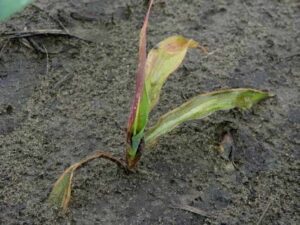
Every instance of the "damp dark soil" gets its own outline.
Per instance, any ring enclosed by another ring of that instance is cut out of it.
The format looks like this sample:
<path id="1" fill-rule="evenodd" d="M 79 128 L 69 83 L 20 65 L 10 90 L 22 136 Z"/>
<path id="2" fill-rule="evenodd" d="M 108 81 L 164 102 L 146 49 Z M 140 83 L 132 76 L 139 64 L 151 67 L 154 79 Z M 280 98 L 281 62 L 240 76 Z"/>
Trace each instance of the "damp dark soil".
<path id="1" fill-rule="evenodd" d="M 4 23 L 0 24 L 0 205 L 0 224 L 52 224 L 146 224 L 190 224 L 239 225 L 252 224 L 293 225 L 300 224 L 299 209 L 299 146 L 300 111 L 299 107 L 300 67 L 300 3 L 296 0 L 246 0 L 242 1 L 220 0 L 160 0 L 155 3 L 150 20 L 148 44 L 149 48 L 170 35 L 181 34 L 199 41 L 209 48 L 210 54 L 205 55 L 196 50 L 190 51 L 183 65 L 169 80 L 164 87 L 160 103 L 150 116 L 153 122 L 170 109 L 175 107 L 196 94 L 228 87 L 248 87 L 270 91 L 277 96 L 259 104 L 247 111 L 234 110 L 217 113 L 204 120 L 186 123 L 165 136 L 153 147 L 145 152 L 140 164 L 138 173 L 127 175 L 108 162 L 101 160 L 96 160 L 76 173 L 69 212 L 65 215 L 49 205 L 46 200 L 52 185 L 65 168 L 96 150 L 104 150 L 122 156 L 124 150 L 125 126 L 134 89 L 135 70 L 137 65 L 137 53 L 138 35 L 146 9 L 145 0 L 95 0 L 51 1 L 39 0 Z M 3 32 L 16 32 L 42 29 L 61 29 L 82 39 L 51 35 L 9 39 L 3 36 Z M 230 152 L 218 153 L 219 144 L 225 132 L 231 132 L 233 140 Z M 180 206 L 194 207 L 198 213 L 182 210 Z"/>

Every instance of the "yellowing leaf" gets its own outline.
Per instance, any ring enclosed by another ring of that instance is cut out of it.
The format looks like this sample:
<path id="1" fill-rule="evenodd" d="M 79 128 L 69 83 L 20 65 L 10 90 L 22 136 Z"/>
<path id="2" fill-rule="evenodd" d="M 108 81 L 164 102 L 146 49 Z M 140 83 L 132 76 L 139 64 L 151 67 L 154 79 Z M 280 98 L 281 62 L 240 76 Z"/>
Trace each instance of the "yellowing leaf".
<path id="1" fill-rule="evenodd" d="M 145 138 L 146 144 L 150 144 L 156 139 L 160 136 L 170 131 L 182 123 L 191 120 L 200 119 L 205 117 L 217 111 L 222 110 L 228 110 L 236 107 L 238 108 L 247 109 L 252 107 L 252 105 L 262 100 L 272 96 L 267 92 L 260 91 L 252 89 L 245 89 L 241 88 L 239 89 L 231 89 L 218 91 L 200 95 L 193 98 L 179 107 L 169 112 L 160 118 L 156 125 L 149 129 L 145 134 Z"/>
<path id="2" fill-rule="evenodd" d="M 66 211 L 70 200 L 71 194 L 71 188 L 72 180 L 74 172 L 78 167 L 78 163 L 76 163 L 68 168 L 60 177 L 56 182 L 50 194 L 49 199 L 50 202 L 60 207 L 65 211 Z"/>
<path id="3" fill-rule="evenodd" d="M 198 43 L 191 39 L 187 39 L 181 36 L 173 36 L 164 40 L 157 45 L 157 47 L 152 49 L 149 53 L 147 58 L 146 67 L 146 79 L 145 83 L 146 89 L 148 93 L 150 105 L 151 109 L 157 104 L 162 86 L 170 74 L 174 72 L 179 66 L 182 62 L 187 52 L 188 48 L 195 48 L 200 47 Z"/>
<path id="4" fill-rule="evenodd" d="M 114 157 L 109 153 L 98 151 L 93 154 L 80 161 L 79 162 L 72 165 L 64 171 L 64 172 L 60 177 L 55 183 L 51 192 L 48 199 L 50 203 L 54 204 L 63 209 L 64 213 L 67 209 L 70 201 L 71 195 L 72 181 L 74 174 L 75 171 L 90 161 L 91 161 L 98 158 L 104 158 L 109 160 L 115 163 L 120 167 L 124 169 L 126 169 L 126 168 L 122 161 Z"/>

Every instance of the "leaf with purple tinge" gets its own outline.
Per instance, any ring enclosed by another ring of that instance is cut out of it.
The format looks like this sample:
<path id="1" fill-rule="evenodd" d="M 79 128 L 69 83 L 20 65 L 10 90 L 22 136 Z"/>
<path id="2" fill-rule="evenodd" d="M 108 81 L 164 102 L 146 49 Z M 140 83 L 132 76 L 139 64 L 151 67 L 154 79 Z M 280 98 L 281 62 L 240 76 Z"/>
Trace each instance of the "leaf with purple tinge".
<path id="1" fill-rule="evenodd" d="M 149 103 L 146 90 L 144 88 L 145 78 L 146 52 L 146 34 L 150 12 L 151 8 L 153 4 L 153 0 L 151 0 L 149 4 L 148 10 L 144 20 L 143 26 L 140 32 L 139 49 L 139 54 L 138 65 L 136 75 L 136 84 L 135 93 L 129 117 L 127 128 L 127 135 L 126 158 L 127 164 L 132 165 L 128 167 L 134 167 L 136 159 L 138 160 L 137 156 L 137 152 L 143 139 L 144 135 L 144 130 L 148 120 L 149 108 Z"/>
<path id="2" fill-rule="evenodd" d="M 140 36 L 139 55 L 139 62 L 136 79 L 136 90 L 132 106 L 128 123 L 127 138 L 126 160 L 130 168 L 134 168 L 141 155 L 143 149 L 144 137 L 144 131 L 147 124 L 150 111 L 155 105 L 158 102 L 161 89 L 168 76 L 178 68 L 182 62 L 189 48 L 201 48 L 197 42 L 191 39 L 187 39 L 181 36 L 177 35 L 167 38 L 158 44 L 157 47 L 153 48 L 149 53 L 146 60 L 145 56 L 146 48 L 146 29 L 148 22 L 150 10 L 153 2 L 151 0 L 149 7 Z"/>

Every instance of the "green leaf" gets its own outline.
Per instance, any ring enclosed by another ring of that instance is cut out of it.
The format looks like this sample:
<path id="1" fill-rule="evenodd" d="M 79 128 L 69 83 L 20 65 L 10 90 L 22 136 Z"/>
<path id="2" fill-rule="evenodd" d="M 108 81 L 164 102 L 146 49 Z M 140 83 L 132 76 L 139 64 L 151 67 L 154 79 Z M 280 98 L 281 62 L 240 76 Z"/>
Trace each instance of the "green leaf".
<path id="1" fill-rule="evenodd" d="M 140 102 L 138 105 L 137 113 L 135 119 L 132 129 L 131 133 L 132 133 L 130 144 L 127 144 L 127 149 L 126 160 L 129 167 L 130 168 L 136 167 L 135 166 L 138 161 L 139 156 L 137 154 L 138 148 L 139 150 L 140 145 L 143 141 L 144 137 L 144 131 L 146 126 L 148 122 L 149 112 L 149 105 L 148 98 L 146 93 L 146 89 L 144 89 L 144 93 Z"/>
<path id="2" fill-rule="evenodd" d="M 200 47 L 198 43 L 191 39 L 187 39 L 181 36 L 172 36 L 160 42 L 157 47 L 152 49 L 149 53 L 147 58 L 146 67 L 146 78 L 145 85 L 148 92 L 149 100 L 151 109 L 156 105 L 159 99 L 160 92 L 162 87 L 169 75 L 175 71 L 179 67 L 183 60 L 187 52 L 188 48 L 195 48 Z"/>
<path id="3" fill-rule="evenodd" d="M 149 111 L 149 102 L 147 92 L 145 88 L 144 87 L 142 98 L 141 96 L 141 100 L 138 105 L 137 112 L 132 129 L 132 132 L 133 136 L 137 135 L 142 131 L 144 130 L 146 125 L 148 121 Z"/>
<path id="4" fill-rule="evenodd" d="M 162 135 L 170 131 L 182 123 L 191 120 L 200 119 L 205 117 L 217 111 L 222 110 L 228 110 L 234 108 L 248 109 L 252 107 L 252 105 L 262 100 L 272 96 L 267 92 L 260 91 L 252 89 L 246 89 L 240 88 L 238 89 L 234 89 L 222 90 L 205 94 L 200 95 L 193 98 L 179 107 L 169 112 L 160 118 L 156 125 L 149 129 L 145 134 L 145 140 L 146 144 L 152 143 L 156 139 Z"/>
<path id="5" fill-rule="evenodd" d="M 15 13 L 20 10 L 24 8 L 27 4 L 28 4 L 33 0 L 0 0 L 0 21 L 2 21 L 6 19 L 14 13 Z"/>
<path id="6" fill-rule="evenodd" d="M 150 12 L 153 4 L 153 0 L 149 0 L 149 5 L 140 34 L 139 47 L 139 58 L 137 70 L 136 75 L 136 84 L 135 93 L 129 116 L 127 128 L 127 135 L 126 158 L 127 164 L 132 166 L 128 167 L 134 167 L 137 161 L 136 154 L 139 147 L 144 137 L 144 130 L 146 125 L 148 121 L 149 109 L 149 105 L 148 94 L 145 85 L 145 81 L 146 55 L 146 45 L 147 29 Z"/>

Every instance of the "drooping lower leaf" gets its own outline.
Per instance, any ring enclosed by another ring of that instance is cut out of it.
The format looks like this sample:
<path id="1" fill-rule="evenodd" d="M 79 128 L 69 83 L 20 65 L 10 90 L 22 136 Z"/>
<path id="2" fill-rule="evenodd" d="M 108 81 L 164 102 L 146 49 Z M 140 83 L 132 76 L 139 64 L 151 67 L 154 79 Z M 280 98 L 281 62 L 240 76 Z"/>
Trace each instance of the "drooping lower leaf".
<path id="1" fill-rule="evenodd" d="M 33 0 L 0 0 L 0 21 L 2 21 L 6 19 L 13 14 L 22 9 Z"/>
<path id="2" fill-rule="evenodd" d="M 162 87 L 169 75 L 175 71 L 179 67 L 183 60 L 187 52 L 188 48 L 194 48 L 199 47 L 199 44 L 195 41 L 191 39 L 187 39 L 181 36 L 176 35 L 171 37 L 167 38 L 159 43 L 156 48 L 153 48 L 149 53 L 147 57 L 146 68 L 146 78 L 145 85 L 147 89 L 149 98 L 150 106 L 151 110 L 157 103 L 159 98 L 160 92 Z"/>
<path id="3" fill-rule="evenodd" d="M 65 171 L 56 182 L 54 185 L 49 197 L 49 201 L 55 205 L 56 205 L 66 211 L 67 208 L 70 200 L 71 194 L 71 189 L 73 174 L 77 167 L 77 164 L 74 164 L 66 170 Z"/>
<path id="4" fill-rule="evenodd" d="M 162 135 L 170 131 L 182 123 L 191 120 L 200 119 L 205 117 L 217 111 L 222 110 L 228 110 L 234 108 L 247 109 L 252 107 L 256 103 L 262 100 L 272 96 L 272 95 L 267 92 L 250 89 L 238 88 L 240 89 L 234 89 L 222 90 L 200 95 L 193 98 L 187 102 L 171 111 L 166 114 L 160 118 L 156 124 L 145 133 L 145 141 L 147 145 Z"/>
<path id="5" fill-rule="evenodd" d="M 114 157 L 109 153 L 98 151 L 93 154 L 82 160 L 72 165 L 66 169 L 57 181 L 56 181 L 48 198 L 49 202 L 63 209 L 63 211 L 66 211 L 70 202 L 72 185 L 72 181 L 74 174 L 75 171 L 87 163 L 95 159 L 100 158 L 104 158 L 109 160 L 115 163 L 120 167 L 124 169 L 126 169 L 126 168 L 122 161 Z"/>

